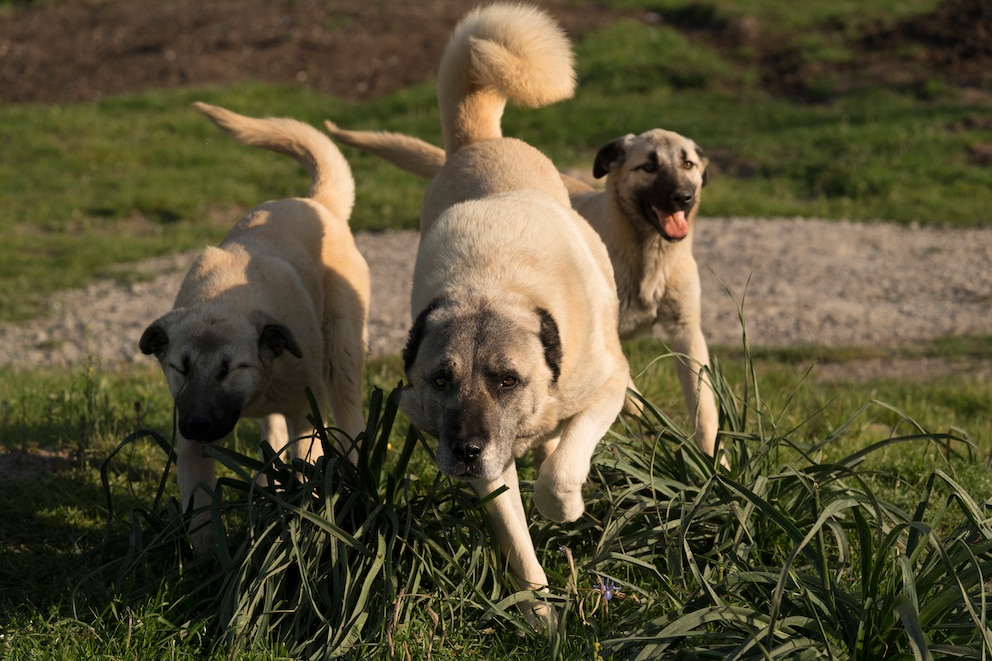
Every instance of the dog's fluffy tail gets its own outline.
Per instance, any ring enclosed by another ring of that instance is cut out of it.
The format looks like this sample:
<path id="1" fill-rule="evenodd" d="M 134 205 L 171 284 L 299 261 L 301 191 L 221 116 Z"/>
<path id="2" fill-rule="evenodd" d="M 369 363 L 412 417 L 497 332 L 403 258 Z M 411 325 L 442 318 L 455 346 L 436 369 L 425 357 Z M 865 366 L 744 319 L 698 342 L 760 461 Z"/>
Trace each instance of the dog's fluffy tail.
<path id="1" fill-rule="evenodd" d="M 569 40 L 557 23 L 541 10 L 531 6 L 501 3 L 473 10 L 456 27 L 443 55 L 438 76 L 438 98 L 447 156 L 472 143 L 502 137 L 500 121 L 507 99 L 531 107 L 539 107 L 571 97 L 575 87 L 574 61 Z"/>
<path id="2" fill-rule="evenodd" d="M 345 220 L 349 218 L 354 204 L 355 186 L 350 167 L 341 153 L 328 136 L 310 125 L 289 118 L 253 118 L 241 115 L 217 106 L 195 101 L 193 108 L 206 116 L 240 143 L 250 146 L 263 148 L 290 156 L 306 168 L 311 178 L 310 197 L 325 206 L 335 215 Z"/>

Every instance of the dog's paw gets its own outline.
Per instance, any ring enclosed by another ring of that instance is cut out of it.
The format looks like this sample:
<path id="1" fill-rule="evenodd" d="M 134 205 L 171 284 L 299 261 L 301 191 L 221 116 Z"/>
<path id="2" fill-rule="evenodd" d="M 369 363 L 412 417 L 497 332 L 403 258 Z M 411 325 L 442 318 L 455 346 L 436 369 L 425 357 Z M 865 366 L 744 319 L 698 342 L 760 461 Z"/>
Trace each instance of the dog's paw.
<path id="1" fill-rule="evenodd" d="M 203 557 L 213 552 L 214 548 L 214 532 L 209 515 L 195 515 L 190 523 L 189 539 L 194 553 L 197 557 Z"/>
<path id="2" fill-rule="evenodd" d="M 573 484 L 555 483 L 545 474 L 541 474 L 535 483 L 533 500 L 541 514 L 552 521 L 560 523 L 574 521 L 578 519 L 584 512 L 584 502 L 581 483 Z"/>

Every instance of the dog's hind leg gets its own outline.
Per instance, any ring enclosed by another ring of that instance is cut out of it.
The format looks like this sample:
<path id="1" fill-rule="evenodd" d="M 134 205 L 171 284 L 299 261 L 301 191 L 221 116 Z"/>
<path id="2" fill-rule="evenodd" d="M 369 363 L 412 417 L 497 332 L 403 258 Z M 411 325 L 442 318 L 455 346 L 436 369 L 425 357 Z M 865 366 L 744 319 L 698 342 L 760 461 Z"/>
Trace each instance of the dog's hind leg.
<path id="1" fill-rule="evenodd" d="M 278 454 L 287 446 L 290 438 L 290 434 L 287 422 L 284 416 L 280 414 L 273 414 L 259 419 L 261 438 L 268 443 L 273 450 Z"/>
<path id="2" fill-rule="evenodd" d="M 290 453 L 293 458 L 299 458 L 313 465 L 323 454 L 323 447 L 318 434 L 306 415 L 285 417 L 285 424 L 287 432 L 287 442 L 290 447 Z"/>

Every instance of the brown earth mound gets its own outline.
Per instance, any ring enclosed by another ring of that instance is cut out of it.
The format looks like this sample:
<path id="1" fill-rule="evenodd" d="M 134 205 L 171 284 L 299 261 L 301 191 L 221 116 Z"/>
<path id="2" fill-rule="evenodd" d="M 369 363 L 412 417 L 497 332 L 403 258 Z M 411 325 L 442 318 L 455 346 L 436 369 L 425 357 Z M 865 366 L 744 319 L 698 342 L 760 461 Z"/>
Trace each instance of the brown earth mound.
<path id="1" fill-rule="evenodd" d="M 15 103 L 79 102 L 127 92 L 189 86 L 220 85 L 249 80 L 306 84 L 321 92 L 354 99 L 373 98 L 431 77 L 451 30 L 461 16 L 477 4 L 477 0 L 449 0 L 368 2 L 361 0 L 213 0 L 108 0 L 93 2 L 57 2 L 0 11 L 0 99 Z M 577 4 L 569 0 L 552 0 L 543 2 L 574 37 L 622 15 L 590 3 Z"/>
<path id="2" fill-rule="evenodd" d="M 432 76 L 452 26 L 478 0 L 388 0 L 372 3 L 361 0 L 171 0 L 86 0 L 35 4 L 30 1 L 0 8 L 0 100 L 11 103 L 81 102 L 126 92 L 187 86 L 219 85 L 250 80 L 304 84 L 322 92 L 353 99 L 373 98 Z M 762 79 L 771 92 L 808 97 L 812 82 L 835 73 L 856 74 L 860 84 L 919 85 L 935 79 L 950 84 L 988 89 L 992 84 L 992 3 L 987 0 L 947 0 L 933 12 L 891 25 L 870 26 L 847 44 L 854 58 L 837 64 L 807 63 L 789 35 L 767 35 L 757 21 L 728 21 L 703 1 L 667 13 L 614 10 L 593 1 L 544 0 L 541 4 L 560 20 L 574 38 L 625 15 L 652 22 L 666 22 L 722 46 L 748 46 L 727 51 L 730 56 L 750 51 L 763 70 Z"/>

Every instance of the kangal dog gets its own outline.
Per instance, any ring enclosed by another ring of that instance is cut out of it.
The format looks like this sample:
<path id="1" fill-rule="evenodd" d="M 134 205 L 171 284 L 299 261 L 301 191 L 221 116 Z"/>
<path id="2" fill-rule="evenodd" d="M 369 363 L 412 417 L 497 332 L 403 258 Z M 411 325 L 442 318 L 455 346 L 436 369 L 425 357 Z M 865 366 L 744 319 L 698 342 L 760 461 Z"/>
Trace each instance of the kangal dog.
<path id="1" fill-rule="evenodd" d="M 141 350 L 158 358 L 175 401 L 177 430 L 177 474 L 182 507 L 200 510 L 189 524 L 194 551 L 202 554 L 213 547 L 213 530 L 206 512 L 216 482 L 214 461 L 204 455 L 204 445 L 219 443 L 242 417 L 261 418 L 263 434 L 277 452 L 298 436 L 305 437 L 293 447 L 296 456 L 314 460 L 323 453 L 307 417 L 310 409 L 304 388 L 309 387 L 320 405 L 329 404 L 336 425 L 353 439 L 364 427 L 361 386 L 366 349 L 370 284 L 367 264 L 357 249 L 347 221 L 354 203 L 354 184 L 348 163 L 325 134 L 303 123 L 281 118 L 258 119 L 245 117 L 216 106 L 198 103 L 193 106 L 241 143 L 287 154 L 305 166 L 313 179 L 309 197 L 270 201 L 251 210 L 229 231 L 219 246 L 207 248 L 195 261 L 183 281 L 172 310 L 151 324 L 139 340 Z M 342 451 L 356 456 L 351 442 L 339 437 Z"/>
<path id="2" fill-rule="evenodd" d="M 719 422 L 716 401 L 705 369 L 711 364 L 701 324 L 701 291 L 698 267 L 692 252 L 692 236 L 702 188 L 707 182 L 707 160 L 695 142 L 669 130 L 655 129 L 636 135 L 630 134 L 617 138 L 600 148 L 592 168 L 595 178 L 606 177 L 604 190 L 596 190 L 577 178 L 561 174 L 573 206 L 599 234 L 609 251 L 619 296 L 619 333 L 625 339 L 652 333 L 655 325 L 660 326 L 677 358 L 676 367 L 696 441 L 708 455 L 714 455 Z M 374 153 L 404 170 L 429 178 L 433 178 L 445 163 L 445 151 L 416 137 L 389 132 L 344 130 L 328 120 L 327 129 L 337 141 Z M 628 409 L 638 408 L 637 400 L 628 400 Z"/>
<path id="3" fill-rule="evenodd" d="M 469 481 L 481 496 L 506 486 L 507 490 L 487 504 L 487 512 L 511 572 L 520 587 L 538 589 L 547 585 L 546 575 L 537 559 L 520 495 L 515 459 L 535 447 L 541 460 L 533 498 L 540 513 L 557 522 L 576 520 L 585 510 L 582 492 L 595 448 L 623 407 L 629 372 L 617 331 L 618 300 L 608 253 L 601 239 L 571 207 L 565 186 L 550 160 L 525 142 L 501 136 L 501 115 L 508 99 L 533 107 L 568 98 L 575 90 L 571 46 L 561 29 L 539 9 L 498 3 L 469 13 L 457 26 L 443 56 L 438 77 L 438 96 L 447 159 L 427 188 L 421 211 L 421 240 L 415 265 L 412 300 L 413 324 L 403 356 L 409 384 L 400 401 L 404 411 L 416 426 L 439 439 L 437 461 L 441 472 Z M 523 609 L 530 619 L 551 615 L 544 602 L 533 602 Z"/>

